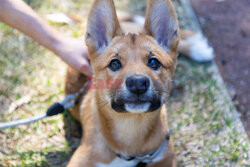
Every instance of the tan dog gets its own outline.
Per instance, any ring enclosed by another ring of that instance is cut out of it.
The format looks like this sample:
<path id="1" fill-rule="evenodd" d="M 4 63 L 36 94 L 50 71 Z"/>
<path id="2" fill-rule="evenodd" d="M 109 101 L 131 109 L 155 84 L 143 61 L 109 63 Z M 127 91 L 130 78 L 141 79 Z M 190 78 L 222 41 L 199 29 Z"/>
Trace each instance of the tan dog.
<path id="1" fill-rule="evenodd" d="M 68 165 L 74 167 L 103 167 L 107 166 L 116 167 L 131 167 L 143 165 L 160 167 L 172 166 L 176 166 L 176 160 L 171 139 L 169 140 L 168 132 L 167 115 L 165 104 L 169 94 L 177 60 L 177 51 L 179 40 L 179 31 L 176 13 L 171 0 L 149 0 L 144 27 L 140 33 L 124 33 L 119 24 L 114 5 L 113 0 L 95 0 L 89 16 L 86 37 L 86 41 L 89 51 L 90 59 L 97 85 L 102 86 L 95 89 L 89 89 L 85 96 L 80 98 L 79 105 L 71 110 L 72 115 L 81 123 L 83 130 L 83 135 L 81 144 L 75 152 Z M 69 68 L 66 83 L 66 94 L 77 92 L 82 86 L 86 80 L 83 75 Z M 121 84 L 113 82 L 118 80 Z M 184 47 L 179 50 L 185 50 Z"/>

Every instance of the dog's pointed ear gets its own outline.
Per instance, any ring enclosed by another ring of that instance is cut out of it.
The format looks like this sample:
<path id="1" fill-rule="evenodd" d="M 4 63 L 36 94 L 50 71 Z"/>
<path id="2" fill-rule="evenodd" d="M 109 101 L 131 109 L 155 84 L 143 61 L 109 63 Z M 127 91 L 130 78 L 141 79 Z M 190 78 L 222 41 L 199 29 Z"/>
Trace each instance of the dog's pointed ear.
<path id="1" fill-rule="evenodd" d="M 113 0 L 95 0 L 95 1 L 91 9 L 88 19 L 86 38 L 86 43 L 88 47 L 90 54 L 96 52 L 101 53 L 109 44 L 114 37 L 122 34 L 122 31 L 119 24 Z"/>
<path id="2" fill-rule="evenodd" d="M 171 0 L 149 0 L 148 3 L 146 13 L 146 18 L 144 26 L 144 33 L 153 37 L 158 43 L 158 44 L 162 46 L 164 50 L 169 51 L 176 51 L 178 46 L 179 37 L 178 33 L 179 29 L 178 26 L 178 22 L 176 14 L 176 12 L 172 3 Z"/>

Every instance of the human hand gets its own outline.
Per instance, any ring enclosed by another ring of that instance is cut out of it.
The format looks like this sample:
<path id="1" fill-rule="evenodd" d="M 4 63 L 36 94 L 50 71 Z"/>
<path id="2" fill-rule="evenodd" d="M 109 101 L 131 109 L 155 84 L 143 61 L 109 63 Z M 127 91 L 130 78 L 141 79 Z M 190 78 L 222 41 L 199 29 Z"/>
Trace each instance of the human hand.
<path id="1" fill-rule="evenodd" d="M 83 73 L 88 76 L 92 76 L 92 71 L 88 59 L 88 54 L 86 45 L 81 41 L 74 38 L 70 38 L 59 32 L 49 25 L 36 13 L 25 3 L 21 0 L 5 0 L 0 2 L 0 21 L 5 23 L 12 27 L 16 28 L 30 37 L 40 44 L 42 45 L 56 54 L 65 62 L 75 69 Z"/>
<path id="2" fill-rule="evenodd" d="M 77 70 L 90 77 L 92 76 L 92 70 L 89 61 L 88 56 L 88 52 L 87 47 L 84 42 L 78 39 L 67 37 L 61 36 L 57 43 L 55 44 L 57 48 L 55 53 L 66 63 L 73 68 Z"/>

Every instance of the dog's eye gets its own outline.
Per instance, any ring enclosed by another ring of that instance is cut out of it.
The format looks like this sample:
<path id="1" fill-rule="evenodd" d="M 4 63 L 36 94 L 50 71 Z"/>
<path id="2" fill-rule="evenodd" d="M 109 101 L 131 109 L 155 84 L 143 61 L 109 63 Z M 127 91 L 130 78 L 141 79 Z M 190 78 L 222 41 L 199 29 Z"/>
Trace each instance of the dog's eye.
<path id="1" fill-rule="evenodd" d="M 161 63 L 155 58 L 150 58 L 148 61 L 148 66 L 154 70 L 157 70 L 161 67 Z"/>
<path id="2" fill-rule="evenodd" d="M 120 61 L 117 59 L 115 59 L 111 61 L 108 67 L 110 68 L 108 69 L 111 69 L 113 71 L 118 71 L 121 67 L 122 66 Z"/>

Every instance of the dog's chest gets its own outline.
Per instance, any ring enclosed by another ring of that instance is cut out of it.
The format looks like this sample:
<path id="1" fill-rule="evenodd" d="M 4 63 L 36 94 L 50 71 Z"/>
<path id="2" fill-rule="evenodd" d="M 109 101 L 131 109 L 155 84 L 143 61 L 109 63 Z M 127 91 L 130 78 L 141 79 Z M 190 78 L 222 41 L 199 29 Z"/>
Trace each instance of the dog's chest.
<path id="1" fill-rule="evenodd" d="M 134 160 L 128 161 L 121 159 L 117 157 L 118 158 L 116 158 L 109 164 L 98 163 L 97 162 L 96 167 L 134 167 L 139 163 L 138 160 Z"/>
<path id="2" fill-rule="evenodd" d="M 107 164 L 100 163 L 96 163 L 96 167 L 136 167 L 140 162 L 139 160 L 135 160 L 127 161 L 122 159 L 118 157 L 114 159 L 111 163 Z M 164 152 L 161 152 L 158 156 L 153 159 L 152 159 L 151 163 L 155 163 L 159 162 L 164 159 Z"/>

